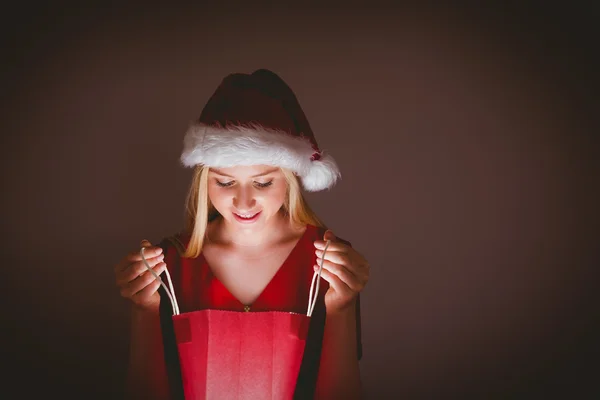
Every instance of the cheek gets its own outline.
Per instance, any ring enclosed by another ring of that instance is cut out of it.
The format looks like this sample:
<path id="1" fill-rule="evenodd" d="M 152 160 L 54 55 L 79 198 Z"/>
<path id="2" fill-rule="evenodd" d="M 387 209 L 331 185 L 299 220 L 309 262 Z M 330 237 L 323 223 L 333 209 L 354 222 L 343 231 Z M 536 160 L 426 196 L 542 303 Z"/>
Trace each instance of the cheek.
<path id="1" fill-rule="evenodd" d="M 208 191 L 208 196 L 210 201 L 215 208 L 219 211 L 220 211 L 227 202 L 228 201 L 228 197 L 223 191 L 218 188 L 209 188 Z"/>
<path id="2" fill-rule="evenodd" d="M 285 201 L 286 195 L 286 187 L 282 188 L 275 188 L 262 200 L 266 203 L 268 203 L 270 208 L 277 210 L 282 206 Z"/>

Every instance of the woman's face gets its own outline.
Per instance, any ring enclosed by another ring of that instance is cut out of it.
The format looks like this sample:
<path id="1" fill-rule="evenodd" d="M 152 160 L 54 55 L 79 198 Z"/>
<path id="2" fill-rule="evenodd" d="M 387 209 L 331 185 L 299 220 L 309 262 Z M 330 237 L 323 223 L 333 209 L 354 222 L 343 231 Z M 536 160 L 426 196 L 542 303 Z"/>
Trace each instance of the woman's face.
<path id="1" fill-rule="evenodd" d="M 274 220 L 286 199 L 287 185 L 285 177 L 280 168 L 266 165 L 242 166 L 224 168 L 210 168 L 208 176 L 208 194 L 210 201 L 227 223 L 240 228 L 255 230 L 264 227 Z"/>

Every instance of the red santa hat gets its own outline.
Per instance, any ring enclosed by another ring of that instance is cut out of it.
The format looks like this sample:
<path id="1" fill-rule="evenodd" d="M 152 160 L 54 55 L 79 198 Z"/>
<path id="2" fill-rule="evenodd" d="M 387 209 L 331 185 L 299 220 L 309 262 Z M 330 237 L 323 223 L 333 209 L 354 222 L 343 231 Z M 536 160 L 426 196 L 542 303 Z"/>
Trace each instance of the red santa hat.
<path id="1" fill-rule="evenodd" d="M 307 119 L 293 91 L 277 74 L 265 69 L 261 69 L 249 74 L 235 73 L 225 77 L 204 108 L 198 120 L 190 126 L 184 137 L 184 148 L 181 157 L 182 164 L 188 168 L 200 164 L 215 168 L 248 165 L 271 165 L 291 169 L 299 177 L 305 190 L 313 192 L 331 188 L 341 175 L 335 160 L 329 155 L 320 150 Z"/>

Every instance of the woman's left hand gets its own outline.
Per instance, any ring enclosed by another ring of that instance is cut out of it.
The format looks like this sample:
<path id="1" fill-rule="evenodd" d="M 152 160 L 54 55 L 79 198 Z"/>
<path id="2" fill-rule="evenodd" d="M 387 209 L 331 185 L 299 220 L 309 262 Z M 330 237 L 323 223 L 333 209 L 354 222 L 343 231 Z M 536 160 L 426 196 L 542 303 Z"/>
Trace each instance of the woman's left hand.
<path id="1" fill-rule="evenodd" d="M 369 279 L 369 274 L 370 266 L 366 259 L 359 253 L 351 247 L 337 240 L 333 232 L 327 230 L 324 235 L 324 240 L 318 240 L 314 242 L 316 250 L 317 260 L 318 265 L 314 265 L 314 270 L 318 271 L 321 261 L 327 240 L 331 241 L 325 255 L 321 275 L 329 284 L 329 288 L 325 295 L 325 303 L 328 314 L 347 310 L 354 305 L 359 292 L 363 290 Z"/>

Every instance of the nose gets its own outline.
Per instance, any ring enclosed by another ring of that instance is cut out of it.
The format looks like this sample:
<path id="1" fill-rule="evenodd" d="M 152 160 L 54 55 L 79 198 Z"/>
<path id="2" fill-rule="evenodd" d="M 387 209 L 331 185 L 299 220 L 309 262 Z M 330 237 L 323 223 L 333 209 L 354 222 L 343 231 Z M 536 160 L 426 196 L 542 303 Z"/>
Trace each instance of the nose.
<path id="1" fill-rule="evenodd" d="M 239 185 L 237 191 L 233 199 L 233 205 L 237 210 L 242 212 L 247 211 L 251 211 L 255 207 L 256 201 L 254 197 L 253 188 L 251 187 Z"/>

